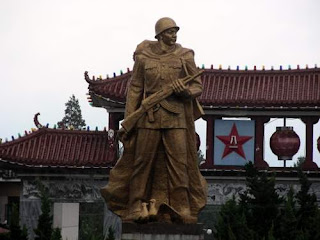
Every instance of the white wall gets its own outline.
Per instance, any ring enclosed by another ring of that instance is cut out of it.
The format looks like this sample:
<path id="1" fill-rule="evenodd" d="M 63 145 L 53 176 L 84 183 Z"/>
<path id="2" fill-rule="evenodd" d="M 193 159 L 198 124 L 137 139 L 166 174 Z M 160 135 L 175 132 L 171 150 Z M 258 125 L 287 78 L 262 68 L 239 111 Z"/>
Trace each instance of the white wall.
<path id="1" fill-rule="evenodd" d="M 61 232 L 62 238 L 64 240 L 68 239 L 69 240 L 78 240 L 79 222 L 79 203 L 54 203 L 54 216 L 53 225 L 55 228 L 57 227 L 61 228 Z"/>

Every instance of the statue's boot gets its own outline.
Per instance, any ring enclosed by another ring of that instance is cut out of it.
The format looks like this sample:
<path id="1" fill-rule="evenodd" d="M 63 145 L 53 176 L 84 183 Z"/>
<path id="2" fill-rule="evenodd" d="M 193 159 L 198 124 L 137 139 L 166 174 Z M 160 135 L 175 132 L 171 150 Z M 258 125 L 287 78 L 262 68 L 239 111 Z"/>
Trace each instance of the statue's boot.
<path id="1" fill-rule="evenodd" d="M 123 217 L 123 221 L 131 221 L 140 222 L 144 222 L 148 221 L 149 217 L 149 213 L 147 207 L 147 203 L 143 202 L 142 201 L 141 205 L 133 210 L 130 211 L 129 215 L 124 218 Z"/>

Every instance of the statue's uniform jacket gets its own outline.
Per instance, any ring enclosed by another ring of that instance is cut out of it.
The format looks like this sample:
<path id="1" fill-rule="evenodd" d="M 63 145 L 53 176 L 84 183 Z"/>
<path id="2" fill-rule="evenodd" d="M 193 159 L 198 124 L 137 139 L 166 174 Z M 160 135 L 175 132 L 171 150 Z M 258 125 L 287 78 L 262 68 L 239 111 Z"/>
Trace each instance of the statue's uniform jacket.
<path id="1" fill-rule="evenodd" d="M 127 103 L 125 116 L 127 116 L 138 108 L 143 98 L 147 97 L 152 94 L 160 90 L 165 86 L 180 78 L 185 77 L 187 73 L 185 71 L 192 75 L 198 72 L 194 62 L 194 55 L 192 50 L 184 48 L 177 44 L 175 50 L 171 52 L 159 54 L 161 50 L 157 49 L 157 45 L 149 41 L 145 41 L 139 45 L 135 53 L 135 64 L 127 96 Z M 191 96 L 188 98 L 182 96 L 172 95 L 158 105 L 154 107 L 153 111 L 154 117 L 154 122 L 150 121 L 147 115 L 141 118 L 137 125 L 137 128 L 159 129 L 168 128 L 186 128 L 186 122 L 184 110 L 184 102 L 196 97 L 200 95 L 202 91 L 202 87 L 200 78 L 196 78 L 188 87 Z M 183 64 L 185 64 L 186 70 L 184 69 Z"/>
<path id="2" fill-rule="evenodd" d="M 200 209 L 204 208 L 206 201 L 206 184 L 198 169 L 194 125 L 194 120 L 200 117 L 198 106 L 194 98 L 200 95 L 202 91 L 201 78 L 196 78 L 188 87 L 189 94 L 181 96 L 174 93 L 169 97 L 161 102 L 139 120 L 134 131 L 130 136 L 123 154 L 110 174 L 110 179 L 108 184 L 101 192 L 111 210 L 123 218 L 135 211 L 140 211 L 142 201 L 147 201 L 153 198 L 157 201 L 156 205 L 157 209 L 161 203 L 165 202 L 183 215 L 191 215 L 196 217 Z M 198 72 L 194 62 L 194 55 L 192 50 L 183 48 L 177 43 L 173 51 L 165 53 L 158 49 L 156 42 L 145 41 L 138 45 L 134 56 L 135 62 L 131 78 L 128 87 L 125 117 L 129 115 L 139 108 L 143 99 L 160 90 L 177 79 L 185 77 L 187 74 L 192 75 Z"/>

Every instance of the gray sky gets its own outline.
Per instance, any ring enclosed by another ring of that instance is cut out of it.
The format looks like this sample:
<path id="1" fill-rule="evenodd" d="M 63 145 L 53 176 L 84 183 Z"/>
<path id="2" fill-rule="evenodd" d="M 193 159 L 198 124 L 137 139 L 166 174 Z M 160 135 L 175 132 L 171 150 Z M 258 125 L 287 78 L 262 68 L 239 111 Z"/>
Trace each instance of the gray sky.
<path id="1" fill-rule="evenodd" d="M 103 0 L 54 0 L 0 0 L 0 67 L 1 73 L 0 138 L 10 138 L 33 127 L 33 115 L 40 111 L 40 122 L 44 124 L 49 123 L 51 127 L 63 117 L 66 102 L 73 93 L 79 98 L 84 119 L 91 128 L 107 126 L 107 115 L 105 110 L 89 106 L 86 99 L 87 85 L 83 78 L 84 71 L 88 70 L 90 75 L 112 75 L 133 66 L 132 54 L 137 44 L 146 39 L 154 39 L 154 24 L 161 17 L 168 16 L 173 18 L 180 27 L 178 42 L 185 46 L 194 50 L 196 63 L 208 67 L 212 64 L 217 67 L 220 63 L 225 69 L 229 65 L 234 69 L 238 64 L 242 70 L 246 65 L 251 69 L 255 64 L 259 70 L 263 64 L 269 70 L 273 65 L 277 70 L 281 64 L 285 69 L 290 64 L 294 69 L 298 63 L 303 69 L 307 63 L 311 68 L 316 64 L 320 67 L 320 1 L 316 0 L 212 0 L 182 1 L 124 0 L 111 1 Z M 282 125 L 278 120 L 267 125 L 268 129 L 267 139 L 275 130 L 276 124 Z M 274 155 L 267 151 L 266 156 L 274 166 L 278 164 Z M 295 123 L 297 132 L 304 134 L 304 125 Z M 304 155 L 304 142 L 297 156 Z M 203 135 L 205 131 L 198 123 L 198 131 Z M 318 123 L 315 128 L 317 138 L 320 134 Z M 320 154 L 316 151 L 315 158 L 320 159 Z"/>

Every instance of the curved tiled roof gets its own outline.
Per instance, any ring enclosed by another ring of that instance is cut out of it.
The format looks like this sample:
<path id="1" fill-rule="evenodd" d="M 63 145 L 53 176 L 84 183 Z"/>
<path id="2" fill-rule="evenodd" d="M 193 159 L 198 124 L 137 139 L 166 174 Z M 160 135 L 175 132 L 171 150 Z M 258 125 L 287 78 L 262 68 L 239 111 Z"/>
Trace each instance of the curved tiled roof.
<path id="1" fill-rule="evenodd" d="M 208 107 L 213 108 L 219 107 L 240 108 L 254 107 L 263 108 L 305 108 L 316 108 L 320 107 L 320 68 L 310 68 L 308 69 L 282 70 L 233 70 L 211 69 L 206 69 L 202 75 L 203 89 L 203 93 L 198 99 L 204 108 Z M 131 72 L 108 79 L 93 80 L 86 76 L 86 79 L 89 84 L 89 93 L 92 98 L 94 106 L 113 105 L 124 106 L 128 80 L 131 78 Z"/>
<path id="2" fill-rule="evenodd" d="M 75 130 L 51 129 L 43 127 L 27 135 L 12 141 L 0 144 L 0 161 L 5 162 L 32 167 L 64 167 L 75 168 L 110 167 L 114 162 L 115 157 L 114 154 L 113 143 L 108 142 L 108 132 L 104 131 L 85 131 Z"/>

